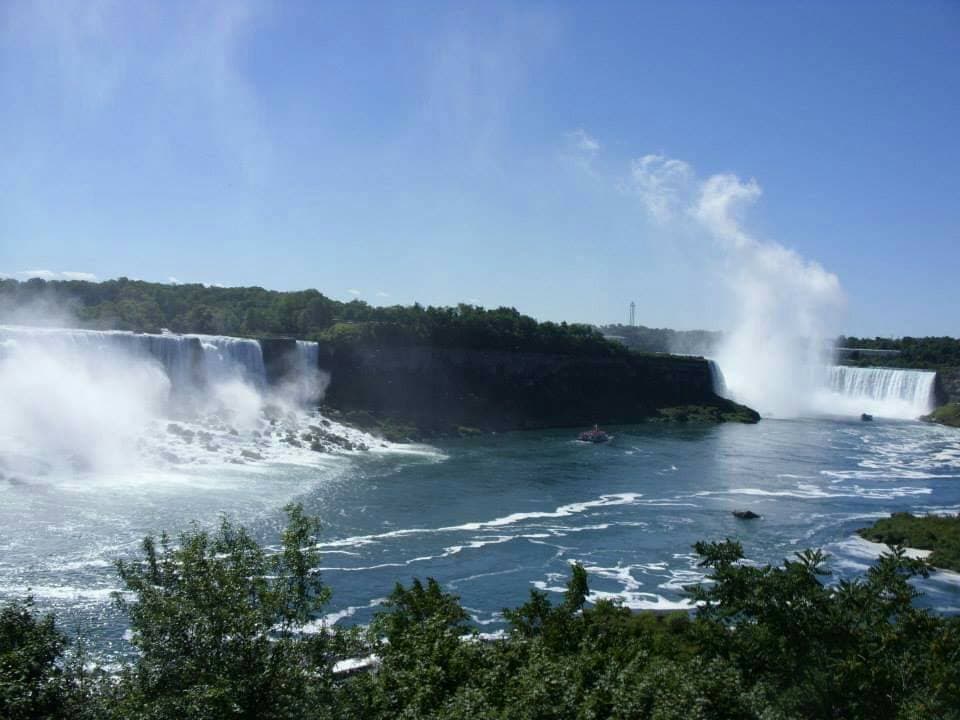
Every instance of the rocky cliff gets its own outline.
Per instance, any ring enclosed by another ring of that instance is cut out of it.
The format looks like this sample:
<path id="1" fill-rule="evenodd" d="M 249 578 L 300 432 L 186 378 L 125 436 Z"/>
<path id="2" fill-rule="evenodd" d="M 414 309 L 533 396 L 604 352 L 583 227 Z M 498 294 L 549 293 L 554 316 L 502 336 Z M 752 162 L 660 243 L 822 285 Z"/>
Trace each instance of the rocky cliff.
<path id="1" fill-rule="evenodd" d="M 705 406 L 709 413 L 674 413 L 670 418 L 734 419 L 757 420 L 750 410 L 714 395 L 709 364 L 701 358 L 649 355 L 602 357 L 412 347 L 408 348 L 355 348 L 321 351 L 320 365 L 332 375 L 325 402 L 341 411 L 363 411 L 414 423 L 421 428 L 442 432 L 461 426 L 498 430 L 627 423 L 660 416 L 659 410 L 681 406 Z"/>
<path id="2" fill-rule="evenodd" d="M 948 367 L 946 368 L 940 368 L 937 372 L 937 384 L 935 389 L 937 396 L 937 404 L 940 405 L 948 403 L 960 403 L 960 367 Z"/>

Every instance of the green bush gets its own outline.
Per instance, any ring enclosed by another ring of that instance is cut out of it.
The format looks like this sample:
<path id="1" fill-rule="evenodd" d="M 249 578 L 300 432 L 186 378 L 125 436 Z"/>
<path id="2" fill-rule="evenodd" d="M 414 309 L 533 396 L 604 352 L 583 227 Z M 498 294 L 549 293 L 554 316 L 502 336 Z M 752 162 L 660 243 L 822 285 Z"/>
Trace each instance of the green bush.
<path id="1" fill-rule="evenodd" d="M 35 718 L 59 717 L 64 710 L 65 687 L 62 670 L 57 664 L 66 646 L 66 638 L 56 629 L 53 615 L 37 616 L 31 597 L 21 602 L 12 602 L 0 608 L 0 718 L 7 720 L 31 720 Z"/>

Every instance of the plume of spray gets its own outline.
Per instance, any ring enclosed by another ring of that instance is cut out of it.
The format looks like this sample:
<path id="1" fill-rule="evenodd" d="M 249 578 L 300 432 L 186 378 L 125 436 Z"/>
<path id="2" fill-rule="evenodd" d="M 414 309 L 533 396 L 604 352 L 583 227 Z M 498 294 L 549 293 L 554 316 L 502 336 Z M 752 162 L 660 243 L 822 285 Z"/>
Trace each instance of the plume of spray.
<path id="1" fill-rule="evenodd" d="M 728 332 L 718 351 L 718 360 L 725 373 L 728 387 L 735 396 L 764 413 L 782 416 L 796 416 L 816 411 L 815 400 L 823 386 L 823 368 L 832 360 L 829 339 L 836 336 L 835 324 L 843 305 L 843 296 L 838 278 L 819 265 L 776 243 L 757 240 L 743 231 L 735 214 L 740 206 L 756 201 L 762 191 L 755 181 L 745 183 L 731 175 L 717 175 L 703 183 L 694 216 L 726 250 L 728 263 L 726 278 L 736 299 L 737 317 L 732 331 Z"/>
<path id="2" fill-rule="evenodd" d="M 243 433 L 238 442 L 256 436 L 266 417 L 286 416 L 295 426 L 305 409 L 321 400 L 329 378 L 317 368 L 316 346 L 304 342 L 287 378 L 278 387 L 268 388 L 245 375 L 244 368 L 201 342 L 178 344 L 187 354 L 190 347 L 202 348 L 205 368 L 196 381 L 180 376 L 177 388 L 158 358 L 145 351 L 143 343 L 127 342 L 130 335 L 66 329 L 79 323 L 61 308 L 45 300 L 29 307 L 18 307 L 0 315 L 0 433 L 0 479 L 115 472 L 157 463 L 157 454 L 164 455 L 167 420 L 210 423 L 217 428 L 232 428 Z"/>
<path id="3" fill-rule="evenodd" d="M 63 470 L 84 472 L 95 468 L 113 470 L 127 465 L 139 437 L 165 406 L 170 393 L 170 382 L 160 364 L 119 351 L 105 353 L 90 345 L 77 344 L 54 329 L 77 324 L 56 298 L 43 296 L 24 306 L 0 308 L 0 322 L 12 324 L 0 326 L 0 455 L 1 470 L 10 475 L 32 475 Z"/>
<path id="4" fill-rule="evenodd" d="M 728 396 L 759 410 L 763 414 L 783 417 L 803 415 L 820 411 L 825 367 L 831 360 L 830 338 L 836 337 L 836 325 L 845 303 L 839 279 L 822 266 L 777 243 L 752 236 L 742 227 L 742 211 L 758 199 L 763 192 L 755 180 L 744 181 L 732 174 L 718 174 L 699 181 L 688 163 L 649 154 L 633 164 L 633 186 L 654 218 L 660 225 L 682 225 L 719 250 L 721 261 L 717 269 L 734 302 L 734 320 L 714 354 L 724 374 Z"/>

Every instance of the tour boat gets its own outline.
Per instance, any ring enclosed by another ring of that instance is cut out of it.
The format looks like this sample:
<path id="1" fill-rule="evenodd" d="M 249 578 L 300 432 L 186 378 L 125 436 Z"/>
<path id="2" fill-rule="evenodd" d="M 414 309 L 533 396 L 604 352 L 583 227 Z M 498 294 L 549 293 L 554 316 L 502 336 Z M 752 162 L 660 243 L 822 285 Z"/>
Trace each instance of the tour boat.
<path id="1" fill-rule="evenodd" d="M 582 442 L 599 443 L 608 442 L 611 438 L 605 431 L 600 430 L 598 425 L 595 425 L 593 429 L 579 433 L 578 440 Z"/>

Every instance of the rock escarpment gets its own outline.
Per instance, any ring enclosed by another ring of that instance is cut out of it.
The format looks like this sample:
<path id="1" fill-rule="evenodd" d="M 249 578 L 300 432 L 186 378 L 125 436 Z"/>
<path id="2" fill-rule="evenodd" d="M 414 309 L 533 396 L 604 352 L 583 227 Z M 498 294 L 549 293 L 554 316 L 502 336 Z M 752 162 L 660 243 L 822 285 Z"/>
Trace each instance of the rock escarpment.
<path id="1" fill-rule="evenodd" d="M 321 349 L 320 366 L 332 375 L 325 402 L 343 412 L 360 411 L 390 418 L 401 418 L 426 431 L 447 432 L 463 426 L 494 430 L 524 429 L 638 422 L 652 418 L 718 421 L 736 419 L 756 422 L 757 416 L 752 411 L 715 395 L 709 364 L 701 358 L 660 355 L 632 355 L 617 357 L 598 357 L 534 353 L 409 347 L 405 348 L 361 348 Z M 707 412 L 660 413 L 661 409 L 707 407 Z"/>
<path id="2" fill-rule="evenodd" d="M 937 372 L 937 380 L 935 388 L 937 406 L 949 403 L 960 403 L 960 367 L 949 367 L 947 368 L 940 368 Z"/>

